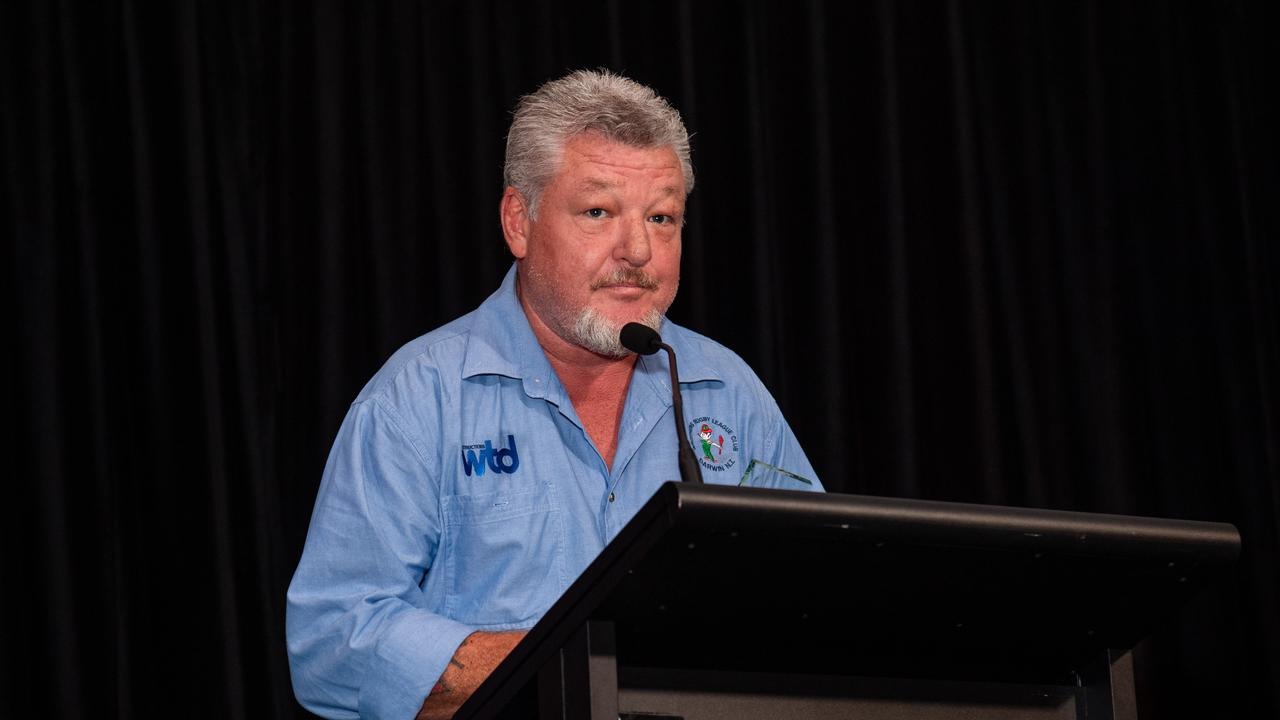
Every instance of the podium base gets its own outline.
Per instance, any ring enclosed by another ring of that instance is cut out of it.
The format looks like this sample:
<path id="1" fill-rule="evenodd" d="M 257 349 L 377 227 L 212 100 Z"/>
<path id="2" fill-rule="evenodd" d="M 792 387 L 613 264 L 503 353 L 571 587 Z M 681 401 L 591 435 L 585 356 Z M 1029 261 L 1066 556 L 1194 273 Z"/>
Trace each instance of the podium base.
<path id="1" fill-rule="evenodd" d="M 539 671 L 536 696 L 537 717 L 547 720 L 749 720 L 755 718 L 803 717 L 807 720 L 836 720 L 853 717 L 875 720 L 1136 720 L 1131 653 L 1109 653 L 1076 674 L 1076 685 L 1061 685 L 832 676 L 633 667 L 617 666 L 613 623 L 594 621 L 584 624 L 560 652 Z M 514 705 L 505 717 L 531 717 L 534 693 L 526 692 Z"/>

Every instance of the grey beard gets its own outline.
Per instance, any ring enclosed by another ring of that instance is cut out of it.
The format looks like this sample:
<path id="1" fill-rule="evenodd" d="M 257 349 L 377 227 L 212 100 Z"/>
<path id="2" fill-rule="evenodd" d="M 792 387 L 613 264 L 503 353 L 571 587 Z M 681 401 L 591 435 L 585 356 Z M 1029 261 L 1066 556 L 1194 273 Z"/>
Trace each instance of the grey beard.
<path id="1" fill-rule="evenodd" d="M 579 314 L 571 329 L 573 336 L 572 340 L 581 346 L 599 355 L 614 358 L 622 358 L 632 353 L 620 343 L 620 327 L 607 319 L 591 308 L 586 308 Z M 637 321 L 659 332 L 663 318 L 661 313 L 653 310 Z"/>

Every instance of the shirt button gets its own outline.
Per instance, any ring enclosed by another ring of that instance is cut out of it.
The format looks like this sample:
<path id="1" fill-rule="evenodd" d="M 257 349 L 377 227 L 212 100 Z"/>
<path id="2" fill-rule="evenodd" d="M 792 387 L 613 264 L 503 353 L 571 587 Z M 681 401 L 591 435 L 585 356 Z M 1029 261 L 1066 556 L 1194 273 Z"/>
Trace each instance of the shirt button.
<path id="1" fill-rule="evenodd" d="M 611 503 L 615 501 L 615 494 L 611 491 L 608 497 L 608 501 Z"/>

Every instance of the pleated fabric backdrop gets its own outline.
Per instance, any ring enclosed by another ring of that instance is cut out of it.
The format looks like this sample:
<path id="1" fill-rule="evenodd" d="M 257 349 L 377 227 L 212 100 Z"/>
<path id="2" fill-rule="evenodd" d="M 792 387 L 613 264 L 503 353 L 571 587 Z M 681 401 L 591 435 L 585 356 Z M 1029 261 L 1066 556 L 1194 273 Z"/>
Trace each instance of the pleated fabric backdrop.
<path id="1" fill-rule="evenodd" d="M 329 443 L 351 398 L 395 347 L 479 304 L 510 264 L 496 220 L 505 127 L 517 96 L 572 68 L 608 67 L 655 86 L 681 109 L 692 132 L 699 180 L 686 226 L 683 287 L 670 316 L 740 352 L 772 390 L 831 491 L 1228 521 L 1240 527 L 1246 545 L 1235 580 L 1201 597 L 1142 649 L 1141 700 L 1150 717 L 1280 717 L 1280 316 L 1276 202 L 1280 191 L 1273 15 L 1264 2 L 835 2 L 475 3 L 95 2 L 0 3 L 0 224 L 6 262 L 5 465 L 0 702 L 3 717 L 297 717 L 283 646 L 283 594 L 298 556 Z"/>

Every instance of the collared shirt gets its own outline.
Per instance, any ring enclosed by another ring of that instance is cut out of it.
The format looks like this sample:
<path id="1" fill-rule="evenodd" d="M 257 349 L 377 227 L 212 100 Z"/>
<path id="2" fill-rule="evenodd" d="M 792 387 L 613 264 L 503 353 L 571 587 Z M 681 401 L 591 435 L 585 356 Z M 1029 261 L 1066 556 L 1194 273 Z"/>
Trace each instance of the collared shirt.
<path id="1" fill-rule="evenodd" d="M 475 630 L 494 631 L 532 626 L 665 480 L 679 480 L 669 372 L 665 353 L 639 357 L 626 397 L 612 469 L 596 449 L 534 335 L 516 295 L 514 266 L 499 289 L 475 311 L 404 346 L 369 382 L 349 409 L 327 462 L 302 557 L 288 592 L 287 634 L 293 684 L 298 699 L 311 711 L 333 718 L 412 718 L 464 638 Z M 816 475 L 770 394 L 741 359 L 719 344 L 667 321 L 660 332 L 676 352 L 688 434 L 706 483 L 738 484 L 753 459 L 811 480 L 808 486 L 781 473 L 753 472 L 748 484 L 820 490 Z"/>

